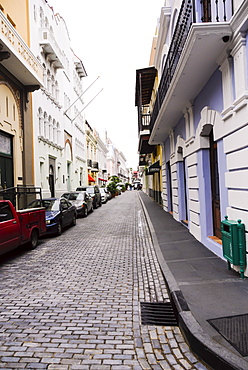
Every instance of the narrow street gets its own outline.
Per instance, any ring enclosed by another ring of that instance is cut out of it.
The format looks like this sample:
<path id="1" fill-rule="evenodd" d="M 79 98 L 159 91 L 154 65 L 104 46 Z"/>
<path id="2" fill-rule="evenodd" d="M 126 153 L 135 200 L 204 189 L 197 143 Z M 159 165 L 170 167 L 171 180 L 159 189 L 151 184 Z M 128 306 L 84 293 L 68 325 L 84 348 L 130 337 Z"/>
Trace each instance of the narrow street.
<path id="1" fill-rule="evenodd" d="M 169 300 L 165 284 L 151 241 L 148 228 L 141 205 L 138 191 L 130 191 L 122 194 L 96 210 L 86 218 L 78 218 L 76 226 L 65 230 L 60 237 L 51 237 L 41 240 L 36 250 L 30 251 L 21 250 L 1 257 L 0 271 L 1 277 L 0 342 L 0 368 L 9 369 L 32 369 L 75 370 L 86 369 L 105 370 L 148 369 L 203 370 L 207 369 L 190 351 L 182 336 L 178 327 L 141 325 L 140 302 L 165 302 Z"/>

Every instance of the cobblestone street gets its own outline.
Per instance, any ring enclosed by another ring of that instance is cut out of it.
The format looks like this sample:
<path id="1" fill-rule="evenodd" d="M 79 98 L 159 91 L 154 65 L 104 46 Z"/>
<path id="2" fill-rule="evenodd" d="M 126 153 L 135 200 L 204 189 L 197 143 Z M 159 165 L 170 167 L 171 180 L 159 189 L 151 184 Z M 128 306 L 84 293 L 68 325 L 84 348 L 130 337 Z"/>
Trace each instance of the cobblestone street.
<path id="1" fill-rule="evenodd" d="M 182 336 L 178 327 L 147 326 L 141 325 L 140 310 L 140 302 L 165 302 L 169 300 L 165 284 L 151 241 L 147 225 L 137 191 L 130 191 L 122 194 L 96 210 L 86 218 L 78 218 L 76 226 L 65 230 L 60 237 L 51 237 L 41 240 L 36 250 L 16 252 L 1 258 L 0 272 L 1 276 L 0 342 L 0 368 L 9 369 L 31 369 L 78 370 L 83 369 L 116 370 L 168 369 L 183 370 L 194 369 L 203 370 L 207 369 L 190 351 Z"/>

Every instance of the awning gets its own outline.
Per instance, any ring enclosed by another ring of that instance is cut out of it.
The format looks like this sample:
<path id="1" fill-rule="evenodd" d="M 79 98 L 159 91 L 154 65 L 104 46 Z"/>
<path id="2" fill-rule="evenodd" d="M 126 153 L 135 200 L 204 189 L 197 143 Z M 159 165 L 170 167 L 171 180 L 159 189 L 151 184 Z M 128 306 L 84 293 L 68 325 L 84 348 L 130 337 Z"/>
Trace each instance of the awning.
<path id="1" fill-rule="evenodd" d="M 150 166 L 148 168 L 146 174 L 148 175 L 152 175 L 152 174 L 160 172 L 161 167 L 159 163 L 159 161 L 156 162 Z"/>
<path id="2" fill-rule="evenodd" d="M 89 173 L 88 175 L 88 181 L 93 182 L 95 182 L 95 180 Z"/>
<path id="3" fill-rule="evenodd" d="M 107 180 L 102 178 L 97 178 L 101 181 L 107 182 Z"/>
<path id="4" fill-rule="evenodd" d="M 136 70 L 136 83 L 135 102 L 135 106 L 148 105 L 150 102 L 154 84 L 157 73 L 157 72 L 156 68 L 152 66 L 153 67 L 149 67 L 142 69 Z"/>

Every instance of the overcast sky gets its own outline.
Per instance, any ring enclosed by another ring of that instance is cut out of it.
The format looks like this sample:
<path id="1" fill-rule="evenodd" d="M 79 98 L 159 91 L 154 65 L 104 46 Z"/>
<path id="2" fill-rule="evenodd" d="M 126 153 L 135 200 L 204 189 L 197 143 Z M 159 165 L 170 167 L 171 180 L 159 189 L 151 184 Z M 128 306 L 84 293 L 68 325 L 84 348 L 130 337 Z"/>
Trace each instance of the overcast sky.
<path id="1" fill-rule="evenodd" d="M 123 1 L 113 0 L 48 0 L 49 5 L 53 7 L 55 13 L 59 13 L 65 20 L 71 40 L 71 44 L 75 54 L 81 59 L 88 75 L 83 81 L 85 90 L 99 75 L 100 77 L 84 95 L 85 105 L 92 101 L 84 111 L 85 117 L 91 126 L 96 128 L 103 141 L 105 130 L 118 150 L 122 151 L 127 160 L 128 167 L 137 168 L 138 162 L 138 132 L 137 109 L 135 105 L 135 89 L 136 69 L 145 68 L 149 66 L 151 47 L 161 9 L 164 4 L 164 0 L 127 0 Z"/>

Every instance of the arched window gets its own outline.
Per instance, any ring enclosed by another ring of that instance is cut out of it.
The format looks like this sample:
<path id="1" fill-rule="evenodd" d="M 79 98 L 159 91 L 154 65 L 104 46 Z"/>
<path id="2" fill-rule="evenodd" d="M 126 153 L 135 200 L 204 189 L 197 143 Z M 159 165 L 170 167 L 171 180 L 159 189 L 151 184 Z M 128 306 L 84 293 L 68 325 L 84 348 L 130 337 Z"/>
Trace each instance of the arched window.
<path id="1" fill-rule="evenodd" d="M 40 13 L 39 11 L 40 17 L 40 23 L 41 29 L 44 25 L 44 13 L 42 7 L 40 7 Z"/>
<path id="2" fill-rule="evenodd" d="M 60 145 L 61 139 L 61 132 L 59 122 L 57 122 L 57 144 Z"/>
<path id="3" fill-rule="evenodd" d="M 51 142 L 53 139 L 53 131 L 52 122 L 52 118 L 53 117 L 49 116 L 48 121 L 49 132 L 48 133 L 48 138 Z"/>
<path id="4" fill-rule="evenodd" d="M 44 88 L 47 88 L 47 72 L 46 65 L 43 63 L 42 67 L 43 65 L 43 74 Z"/>
<path id="5" fill-rule="evenodd" d="M 59 101 L 59 90 L 58 83 L 56 80 L 55 85 L 55 97 L 56 101 Z"/>
<path id="6" fill-rule="evenodd" d="M 44 137 L 47 138 L 48 138 L 48 118 L 47 113 L 44 113 Z"/>
<path id="7" fill-rule="evenodd" d="M 49 28 L 49 22 L 47 17 L 45 17 L 45 27 L 48 28 Z"/>
<path id="8" fill-rule="evenodd" d="M 55 80 L 53 75 L 51 78 L 51 92 L 53 97 L 55 98 Z"/>
<path id="9" fill-rule="evenodd" d="M 51 92 L 51 75 L 50 70 L 47 70 L 47 88 L 48 92 L 52 93 Z"/>
<path id="10" fill-rule="evenodd" d="M 38 135 L 40 136 L 44 136 L 44 119 L 43 112 L 41 108 L 40 107 L 38 111 L 39 121 L 39 130 Z"/>
<path id="11" fill-rule="evenodd" d="M 34 4 L 33 9 L 33 13 L 35 22 L 36 20 L 36 16 L 37 18 L 36 13 L 36 7 Z"/>
<path id="12" fill-rule="evenodd" d="M 57 127 L 55 119 L 53 121 L 53 142 L 57 144 Z"/>

